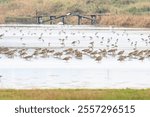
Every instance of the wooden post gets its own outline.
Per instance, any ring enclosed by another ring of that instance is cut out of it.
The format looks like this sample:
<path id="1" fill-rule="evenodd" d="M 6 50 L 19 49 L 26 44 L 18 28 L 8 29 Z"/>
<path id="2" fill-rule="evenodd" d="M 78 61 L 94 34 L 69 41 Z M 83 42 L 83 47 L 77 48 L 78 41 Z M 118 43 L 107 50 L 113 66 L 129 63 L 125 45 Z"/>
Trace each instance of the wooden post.
<path id="1" fill-rule="evenodd" d="M 55 24 L 54 19 L 57 17 L 55 16 L 50 16 L 50 24 Z"/>
<path id="2" fill-rule="evenodd" d="M 82 16 L 78 15 L 78 25 L 82 24 L 81 23 Z"/>
<path id="3" fill-rule="evenodd" d="M 65 22 L 65 18 L 66 17 L 62 16 L 62 21 L 63 25 Z"/>
<path id="4" fill-rule="evenodd" d="M 37 22 L 38 24 L 42 24 L 43 22 L 42 16 L 37 16 Z"/>
<path id="5" fill-rule="evenodd" d="M 95 25 L 96 23 L 96 15 L 91 15 L 92 20 L 91 21 L 91 25 Z"/>

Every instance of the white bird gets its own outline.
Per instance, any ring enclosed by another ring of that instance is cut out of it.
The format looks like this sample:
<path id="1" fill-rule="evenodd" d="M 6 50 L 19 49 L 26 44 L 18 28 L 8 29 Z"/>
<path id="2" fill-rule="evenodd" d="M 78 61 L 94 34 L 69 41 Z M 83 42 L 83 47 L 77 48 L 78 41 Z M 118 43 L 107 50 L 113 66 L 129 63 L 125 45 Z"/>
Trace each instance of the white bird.
<path id="1" fill-rule="evenodd" d="M 65 14 L 68 16 L 72 14 L 70 13 Z"/>

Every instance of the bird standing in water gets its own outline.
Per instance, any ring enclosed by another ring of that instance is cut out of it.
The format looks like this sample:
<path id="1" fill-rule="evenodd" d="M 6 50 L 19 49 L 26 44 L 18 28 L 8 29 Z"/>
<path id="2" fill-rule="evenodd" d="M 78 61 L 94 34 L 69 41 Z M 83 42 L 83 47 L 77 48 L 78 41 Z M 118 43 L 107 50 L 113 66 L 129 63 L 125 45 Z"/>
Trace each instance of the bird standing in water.
<path id="1" fill-rule="evenodd" d="M 73 57 L 68 56 L 70 57 L 66 57 L 62 59 L 65 60 L 67 63 L 68 61 L 69 60 Z"/>

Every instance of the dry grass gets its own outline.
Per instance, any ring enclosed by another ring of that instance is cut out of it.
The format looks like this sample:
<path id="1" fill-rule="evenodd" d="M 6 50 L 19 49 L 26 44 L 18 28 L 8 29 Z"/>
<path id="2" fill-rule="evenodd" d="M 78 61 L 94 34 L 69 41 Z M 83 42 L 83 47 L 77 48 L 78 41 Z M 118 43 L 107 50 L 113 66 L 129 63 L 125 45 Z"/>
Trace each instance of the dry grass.
<path id="1" fill-rule="evenodd" d="M 122 0 L 118 1 L 114 0 L 68 0 L 29 0 L 31 1 L 25 0 L 0 0 L 0 23 L 5 23 L 5 18 L 8 17 L 18 17 L 22 16 L 26 17 L 30 16 L 32 17 L 36 15 L 36 9 L 39 13 L 48 15 L 57 14 L 63 14 L 69 12 L 78 12 L 84 14 L 98 13 L 103 12 L 107 12 L 111 14 L 110 16 L 105 16 L 98 20 L 102 25 L 112 25 L 121 26 L 140 27 L 150 27 L 150 18 L 149 14 L 150 10 L 150 1 L 146 0 Z M 72 22 L 75 22 L 75 19 L 71 19 Z M 111 15 L 114 14 L 116 15 Z"/>
<path id="2" fill-rule="evenodd" d="M 105 25 L 115 25 L 117 26 L 130 27 L 128 26 L 133 27 L 150 27 L 150 16 L 148 15 L 112 15 L 114 16 L 110 15 L 112 16 L 103 16 L 100 21 L 100 24 Z"/>
<path id="3" fill-rule="evenodd" d="M 36 10 L 42 13 L 43 14 L 63 14 L 69 12 L 79 12 L 83 14 L 89 14 L 94 13 L 107 12 L 111 14 L 111 16 L 106 16 L 102 17 L 102 21 L 99 20 L 98 22 L 101 22 L 102 25 L 110 25 L 125 26 L 144 27 L 150 27 L 150 15 L 149 17 L 150 11 L 150 7 L 149 9 L 150 4 L 150 0 L 122 0 L 118 1 L 114 0 L 68 0 L 30 0 L 30 4 L 28 0 L 0 0 L 0 10 L 0 23 L 5 23 L 5 18 L 8 17 L 16 17 L 25 16 L 23 17 L 30 16 L 35 16 L 36 12 Z M 74 22 L 75 18 L 71 20 Z M 131 15 L 135 14 L 134 15 L 134 16 Z"/>
<path id="4" fill-rule="evenodd" d="M 105 100 L 139 100 L 150 99 L 150 89 L 142 90 L 124 89 L 50 89 L 48 90 L 0 90 L 0 99 L 11 100 L 84 100 Z"/>

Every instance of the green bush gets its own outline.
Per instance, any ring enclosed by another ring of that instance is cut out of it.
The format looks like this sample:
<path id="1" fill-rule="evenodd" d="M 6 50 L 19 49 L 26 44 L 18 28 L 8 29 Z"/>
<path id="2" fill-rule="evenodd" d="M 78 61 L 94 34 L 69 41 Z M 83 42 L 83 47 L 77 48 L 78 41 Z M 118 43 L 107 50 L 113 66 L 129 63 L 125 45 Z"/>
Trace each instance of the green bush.
<path id="1" fill-rule="evenodd" d="M 146 12 L 150 13 L 150 7 L 145 7 L 140 9 L 139 8 L 140 12 Z"/>
<path id="2" fill-rule="evenodd" d="M 95 12 L 98 13 L 109 13 L 110 12 L 109 9 L 102 6 L 100 6 L 96 8 Z"/>
<path id="3" fill-rule="evenodd" d="M 0 3 L 5 3 L 11 1 L 9 0 L 0 0 Z"/>
<path id="4" fill-rule="evenodd" d="M 110 1 L 114 4 L 121 5 L 128 5 L 136 2 L 134 1 L 136 0 L 112 0 Z"/>
<path id="5" fill-rule="evenodd" d="M 133 8 L 129 8 L 127 11 L 132 14 L 139 14 L 150 13 L 150 7 L 144 7 L 140 8 L 132 7 Z"/>
<path id="6" fill-rule="evenodd" d="M 82 14 L 80 13 L 84 13 L 84 11 L 81 5 L 77 4 L 74 5 L 68 8 L 70 12 L 78 13 Z"/>

